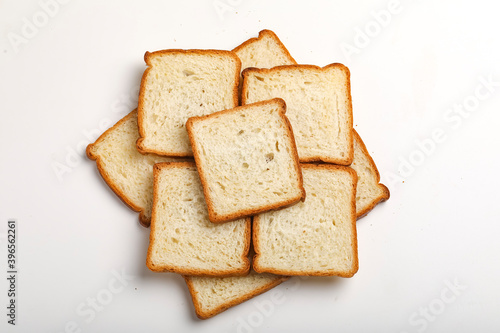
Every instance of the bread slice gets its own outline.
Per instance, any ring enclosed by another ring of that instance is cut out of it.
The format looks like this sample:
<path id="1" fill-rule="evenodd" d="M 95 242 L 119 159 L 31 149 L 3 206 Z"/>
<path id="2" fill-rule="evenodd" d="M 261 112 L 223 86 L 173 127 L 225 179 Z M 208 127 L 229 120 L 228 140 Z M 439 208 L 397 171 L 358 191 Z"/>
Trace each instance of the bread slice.
<path id="1" fill-rule="evenodd" d="M 357 177 L 353 169 L 347 167 L 324 164 L 320 165 L 302 164 L 304 185 L 308 195 L 305 201 L 286 209 L 261 214 L 254 217 L 253 228 L 253 243 L 256 254 L 254 258 L 253 267 L 255 271 L 260 273 L 264 272 L 285 275 L 313 275 L 322 276 L 335 275 L 345 277 L 350 277 L 356 273 L 358 269 L 356 226 L 355 197 Z"/>
<path id="2" fill-rule="evenodd" d="M 192 152 L 185 128 L 186 121 L 189 117 L 205 115 L 218 111 L 232 108 L 238 105 L 238 89 L 241 65 L 239 58 L 232 51 L 206 50 L 164 50 L 151 53 L 146 52 L 145 60 L 148 67 L 142 77 L 139 97 L 138 112 L 139 133 L 141 137 L 137 142 L 137 146 L 140 152 L 179 157 L 192 156 Z"/>
<path id="3" fill-rule="evenodd" d="M 266 101 L 219 112 L 207 116 L 190 118 L 186 124 L 207 203 L 209 220 L 215 223 L 221 223 L 294 204 L 305 197 L 300 166 L 298 160 L 292 129 L 285 115 L 286 107 L 284 101 L 280 99 Z"/>
<path id="4" fill-rule="evenodd" d="M 310 65 L 295 65 L 279 66 L 269 69 L 248 68 L 243 71 L 242 104 L 247 104 L 278 97 L 284 99 L 288 107 L 287 115 L 292 125 L 295 136 L 299 158 L 301 162 L 309 162 L 320 161 L 342 165 L 351 165 L 353 157 L 353 141 L 352 134 L 353 124 L 352 107 L 350 91 L 350 74 L 348 68 L 341 64 L 332 64 L 322 68 Z"/>
<path id="5" fill-rule="evenodd" d="M 136 142 L 139 136 L 137 126 L 137 110 L 134 110 L 101 135 L 94 143 L 87 146 L 86 153 L 89 158 L 96 161 L 97 167 L 101 176 L 108 185 L 128 207 L 135 211 L 140 213 L 139 218 L 141 224 L 146 227 L 150 226 L 152 204 L 153 200 L 153 164 L 161 162 L 176 161 L 173 158 L 163 157 L 151 154 L 144 155 L 139 153 L 136 148 Z"/>
<path id="6" fill-rule="evenodd" d="M 238 277 L 230 277 L 222 278 L 204 277 L 184 276 L 185 280 L 190 292 L 195 309 L 196 315 L 201 319 L 207 319 L 216 315 L 230 308 L 265 292 L 280 284 L 288 279 L 287 277 L 270 274 L 261 274 L 251 271 L 248 276 Z"/>
<path id="7" fill-rule="evenodd" d="M 296 62 L 289 52 L 274 32 L 270 30 L 261 30 L 257 38 L 251 38 L 232 50 L 240 59 L 242 63 L 242 70 L 249 67 L 266 68 L 271 68 L 276 66 L 297 64 Z"/>
<path id="8" fill-rule="evenodd" d="M 250 219 L 241 219 L 221 225 L 216 225 L 210 222 L 207 217 L 207 210 L 199 177 L 194 163 L 184 162 L 157 163 L 154 167 L 154 197 L 149 247 L 147 258 L 147 265 L 151 270 L 160 272 L 165 271 L 191 275 L 216 276 L 230 276 L 245 275 L 249 272 L 250 266 L 248 255 L 250 243 L 251 223 Z"/>
<path id="9" fill-rule="evenodd" d="M 369 154 L 364 143 L 358 133 L 353 129 L 354 143 L 354 157 L 353 162 L 350 167 L 356 171 L 358 178 L 356 193 L 356 210 L 357 220 L 365 216 L 379 203 L 389 199 L 390 193 L 387 187 L 383 184 L 379 184 L 380 176 L 377 168 L 372 158 Z"/>

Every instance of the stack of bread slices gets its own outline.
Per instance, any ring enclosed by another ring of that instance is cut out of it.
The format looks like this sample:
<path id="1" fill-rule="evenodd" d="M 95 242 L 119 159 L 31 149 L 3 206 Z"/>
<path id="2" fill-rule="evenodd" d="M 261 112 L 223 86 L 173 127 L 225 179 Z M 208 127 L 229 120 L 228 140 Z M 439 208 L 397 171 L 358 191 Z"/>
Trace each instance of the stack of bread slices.
<path id="1" fill-rule="evenodd" d="M 353 119 L 349 70 L 338 62 L 324 67 L 299 65 L 272 31 L 262 30 L 257 38 L 249 39 L 231 51 L 213 50 L 164 50 L 145 54 L 146 68 L 141 83 L 138 108 L 126 116 L 87 147 L 87 156 L 96 162 L 100 174 L 115 193 L 133 210 L 139 212 L 139 221 L 146 227 L 151 226 L 146 264 L 153 271 L 183 274 L 190 292 L 197 316 L 206 319 L 272 288 L 294 275 L 352 277 L 358 270 L 356 220 L 367 214 L 376 204 L 389 198 L 389 191 L 380 181 L 379 173 L 362 140 L 353 128 Z"/>

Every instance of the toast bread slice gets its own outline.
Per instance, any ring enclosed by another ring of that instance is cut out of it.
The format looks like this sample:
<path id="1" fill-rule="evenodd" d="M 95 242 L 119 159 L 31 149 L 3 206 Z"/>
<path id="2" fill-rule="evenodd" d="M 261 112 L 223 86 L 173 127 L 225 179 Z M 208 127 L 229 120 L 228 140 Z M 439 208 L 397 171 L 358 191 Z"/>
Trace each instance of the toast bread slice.
<path id="1" fill-rule="evenodd" d="M 286 109 L 284 101 L 280 99 L 273 99 L 211 114 L 206 116 L 189 118 L 186 125 L 203 187 L 210 221 L 220 223 L 291 205 L 305 198 L 305 193 L 302 183 L 302 177 L 293 134 L 290 124 L 285 115 Z"/>
<path id="2" fill-rule="evenodd" d="M 216 315 L 232 307 L 259 295 L 271 289 L 289 279 L 289 277 L 279 276 L 271 274 L 261 274 L 251 271 L 247 276 L 219 278 L 188 276 L 184 276 L 188 288 L 191 295 L 196 314 L 201 319 L 207 319 Z"/>
<path id="3" fill-rule="evenodd" d="M 253 263 L 253 268 L 256 272 L 289 275 L 332 276 L 351 277 L 358 271 L 358 262 L 356 226 L 356 211 L 355 204 L 357 175 L 352 168 L 327 164 L 302 164 L 304 185 L 308 195 L 305 201 L 291 207 L 277 211 L 260 214 L 254 217 L 253 224 L 253 245 L 256 253 Z"/>
<path id="4" fill-rule="evenodd" d="M 234 52 L 218 50 L 164 50 L 145 54 L 145 61 L 148 67 L 144 72 L 141 82 L 138 106 L 138 121 L 140 137 L 136 144 L 141 153 L 154 153 L 159 155 L 181 157 L 192 156 L 192 152 L 185 127 L 185 122 L 189 117 L 206 115 L 218 111 L 232 108 L 238 105 L 238 90 L 241 66 L 241 62 Z"/>
<path id="5" fill-rule="evenodd" d="M 293 65 L 279 66 L 269 69 L 248 68 L 243 71 L 242 98 L 243 105 L 273 98 L 283 98 L 287 105 L 287 116 L 290 120 L 295 136 L 300 162 L 323 162 L 341 165 L 351 165 L 353 157 L 353 139 L 352 135 L 353 123 L 352 106 L 350 90 L 350 74 L 348 68 L 341 64 L 335 63 L 322 68 L 314 65 Z"/>
<path id="6" fill-rule="evenodd" d="M 251 236 L 251 222 L 249 218 L 237 220 L 220 225 L 213 224 L 208 220 L 207 209 L 203 195 L 203 191 L 195 164 L 188 162 L 169 162 L 156 164 L 154 168 L 154 196 L 151 225 L 150 240 L 147 257 L 147 265 L 150 270 L 158 272 L 172 272 L 187 275 L 218 276 L 240 276 L 248 274 L 250 267 L 248 256 Z"/>
<path id="7" fill-rule="evenodd" d="M 358 178 L 356 193 L 356 210 L 357 220 L 365 216 L 379 203 L 388 200 L 390 196 L 389 189 L 384 185 L 379 183 L 380 181 L 380 175 L 378 170 L 363 141 L 357 132 L 353 129 L 354 143 L 354 157 L 353 162 L 350 167 L 356 171 Z"/>
<path id="8" fill-rule="evenodd" d="M 113 126 L 104 132 L 94 143 L 88 145 L 86 149 L 87 158 L 95 160 L 99 173 L 106 183 L 119 198 L 130 208 L 139 213 L 139 221 L 144 227 L 149 227 L 151 219 L 151 213 L 153 198 L 153 164 L 163 162 L 176 161 L 176 159 L 150 154 L 140 154 L 136 148 L 136 142 L 139 137 L 137 126 L 137 110 L 134 110 L 120 120 Z"/>
<path id="9" fill-rule="evenodd" d="M 233 50 L 240 59 L 242 63 L 242 70 L 243 70 L 249 67 L 266 68 L 271 68 L 276 66 L 297 64 L 295 60 L 275 33 L 270 30 L 261 30 L 257 38 L 251 38 L 241 44 L 235 48 Z"/>

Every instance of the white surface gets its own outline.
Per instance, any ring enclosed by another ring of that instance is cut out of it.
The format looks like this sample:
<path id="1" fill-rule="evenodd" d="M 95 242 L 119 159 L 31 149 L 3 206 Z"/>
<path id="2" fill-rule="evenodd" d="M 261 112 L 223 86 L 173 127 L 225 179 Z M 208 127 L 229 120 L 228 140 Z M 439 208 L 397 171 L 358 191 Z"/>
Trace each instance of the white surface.
<path id="1" fill-rule="evenodd" d="M 498 133 L 500 85 L 459 124 L 445 119 L 448 109 L 471 99 L 483 76 L 500 82 L 499 12 L 493 1 L 401 1 L 399 11 L 381 31 L 349 59 L 341 50 L 342 43 L 354 45 L 357 31 L 375 22 L 371 12 L 387 8 L 389 1 L 272 1 L 231 0 L 211 1 L 69 1 L 15 52 L 8 38 L 10 31 L 20 35 L 24 17 L 30 21 L 42 10 L 37 1 L 0 0 L 0 234 L 0 298 L 1 332 L 57 332 L 72 331 L 71 322 L 82 332 L 239 332 L 468 332 L 478 329 L 490 333 L 500 329 L 500 242 L 500 206 L 497 202 L 500 137 Z M 85 158 L 81 149 L 89 141 L 84 133 L 91 131 L 94 138 L 112 123 L 100 127 L 101 121 L 117 121 L 134 107 L 135 91 L 144 69 L 143 52 L 167 48 L 232 48 L 266 28 L 274 30 L 298 62 L 322 65 L 339 61 L 350 67 L 355 123 L 391 192 L 391 199 L 358 222 L 360 269 L 352 279 L 328 278 L 294 279 L 265 294 L 206 321 L 197 321 L 184 281 L 176 275 L 152 273 L 144 266 L 149 231 L 139 226 L 137 216 L 115 197 L 97 174 L 95 163 Z M 14 328 L 6 324 L 6 222 L 9 217 L 18 219 L 19 272 L 18 325 Z M 439 127 L 447 137 L 412 172 L 400 173 L 400 159 L 419 158 L 415 141 L 427 139 Z M 55 161 L 67 165 L 68 149 L 79 152 L 60 181 L 52 168 Z M 87 301 L 99 295 L 107 303 L 93 316 Z M 113 270 L 126 272 L 135 278 L 124 287 L 113 277 Z M 285 300 L 266 309 L 275 290 L 283 291 Z M 449 291 L 446 281 L 455 281 L 467 287 L 456 295 Z M 229 3 L 232 8 L 219 16 L 213 4 Z M 431 306 L 427 319 L 419 310 Z M 106 299 L 117 288 L 123 290 Z M 404 179 L 390 181 L 396 174 Z"/>

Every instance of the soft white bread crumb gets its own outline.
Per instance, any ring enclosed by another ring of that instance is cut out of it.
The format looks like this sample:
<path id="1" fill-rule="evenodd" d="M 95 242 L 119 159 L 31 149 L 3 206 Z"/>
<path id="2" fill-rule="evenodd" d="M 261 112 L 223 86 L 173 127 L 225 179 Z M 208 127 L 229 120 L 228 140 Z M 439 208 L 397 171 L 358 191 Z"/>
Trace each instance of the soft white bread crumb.
<path id="1" fill-rule="evenodd" d="M 250 219 L 242 219 L 219 225 L 211 223 L 208 219 L 207 210 L 199 177 L 194 163 L 173 163 L 157 163 L 154 168 L 154 198 L 149 246 L 147 260 L 147 266 L 154 271 L 166 271 L 192 275 L 217 276 L 227 276 L 244 275 L 249 272 L 250 264 L 247 257 L 250 243 L 250 232 L 251 224 Z"/>
<path id="2" fill-rule="evenodd" d="M 302 164 L 305 189 L 308 194 L 305 201 L 285 209 L 261 214 L 254 217 L 253 228 L 253 242 L 256 254 L 253 265 L 255 271 L 287 275 L 336 275 L 344 277 L 349 277 L 355 274 L 358 268 L 355 208 L 356 173 L 350 168 L 325 164 L 321 165 Z"/>
<path id="3" fill-rule="evenodd" d="M 210 221 L 215 222 L 223 222 L 296 203 L 305 197 L 296 149 L 290 125 L 285 116 L 285 104 L 280 98 L 269 101 L 253 104 L 215 113 L 207 116 L 190 118 L 187 123 L 187 127 L 204 190 Z"/>
<path id="4" fill-rule="evenodd" d="M 153 164 L 161 162 L 176 161 L 173 158 L 163 157 L 151 154 L 144 155 L 139 153 L 136 148 L 136 142 L 139 136 L 137 125 L 137 110 L 134 110 L 109 129 L 98 138 L 94 144 L 90 144 L 87 148 L 87 154 L 90 159 L 96 160 L 97 166 L 101 175 L 110 188 L 132 209 L 140 213 L 139 218 L 142 225 L 149 226 L 151 218 L 151 211 L 153 199 Z"/>
<path id="5" fill-rule="evenodd" d="M 299 158 L 301 162 L 309 162 L 320 161 L 343 165 L 350 165 L 353 158 L 352 119 L 352 110 L 350 90 L 350 77 L 348 68 L 340 64 L 332 64 L 322 68 L 309 65 L 298 65 L 280 66 L 269 69 L 263 69 L 249 68 L 243 71 L 242 104 L 246 104 L 278 97 L 284 99 L 287 105 L 287 116 L 290 120 L 295 136 Z"/>
<path id="6" fill-rule="evenodd" d="M 274 32 L 267 30 L 262 30 L 257 38 L 252 38 L 246 41 L 234 49 L 233 50 L 240 59 L 242 63 L 242 70 L 249 67 L 266 68 L 271 68 L 276 66 L 296 64 L 296 62 Z"/>
<path id="7" fill-rule="evenodd" d="M 361 138 L 357 132 L 353 129 L 354 143 L 354 157 L 353 162 L 350 167 L 356 171 L 358 178 L 356 193 L 356 213 L 358 219 L 364 216 L 380 202 L 387 200 L 390 196 L 390 192 L 386 186 L 382 184 L 379 184 L 380 176 L 377 168 L 373 160 L 369 154 Z"/>
<path id="8" fill-rule="evenodd" d="M 137 143 L 138 149 L 142 152 L 149 152 L 169 156 L 193 156 L 185 128 L 186 121 L 189 117 L 205 115 L 218 111 L 232 108 L 238 105 L 238 91 L 241 63 L 237 56 L 231 51 L 205 50 L 165 50 L 145 54 L 145 60 L 148 66 L 142 78 L 139 99 L 139 130 L 141 137 Z"/>
<path id="9" fill-rule="evenodd" d="M 247 276 L 239 277 L 230 277 L 222 278 L 204 277 L 184 276 L 190 292 L 197 316 L 201 319 L 206 319 L 211 317 L 247 300 L 271 289 L 289 278 L 270 274 L 258 274 L 252 271 Z"/>

